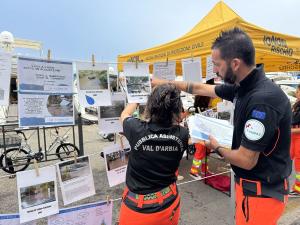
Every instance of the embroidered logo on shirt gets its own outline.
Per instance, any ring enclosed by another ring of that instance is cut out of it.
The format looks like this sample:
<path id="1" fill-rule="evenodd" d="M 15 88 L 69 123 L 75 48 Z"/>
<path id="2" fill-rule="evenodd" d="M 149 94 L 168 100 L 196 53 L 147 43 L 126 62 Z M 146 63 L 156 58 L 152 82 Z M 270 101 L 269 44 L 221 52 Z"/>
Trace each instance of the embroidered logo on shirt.
<path id="1" fill-rule="evenodd" d="M 246 137 L 246 138 L 252 141 L 256 141 L 260 139 L 264 136 L 265 130 L 265 128 L 263 124 L 259 121 L 254 119 L 251 119 L 247 121 L 244 128 L 244 133 Z"/>
<path id="2" fill-rule="evenodd" d="M 255 118 L 259 119 L 264 120 L 266 116 L 266 114 L 267 113 L 263 112 L 257 110 L 253 110 L 252 113 L 252 117 Z"/>

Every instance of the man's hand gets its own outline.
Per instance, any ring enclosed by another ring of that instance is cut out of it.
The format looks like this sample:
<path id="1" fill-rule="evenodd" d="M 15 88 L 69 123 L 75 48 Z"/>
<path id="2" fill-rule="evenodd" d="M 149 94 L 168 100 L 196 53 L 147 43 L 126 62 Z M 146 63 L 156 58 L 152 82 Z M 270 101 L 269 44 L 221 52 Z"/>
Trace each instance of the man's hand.
<path id="1" fill-rule="evenodd" d="M 221 145 L 217 142 L 217 141 L 213 136 L 209 136 L 209 141 L 205 141 L 205 143 L 206 147 L 212 150 L 213 150 L 217 147 Z"/>

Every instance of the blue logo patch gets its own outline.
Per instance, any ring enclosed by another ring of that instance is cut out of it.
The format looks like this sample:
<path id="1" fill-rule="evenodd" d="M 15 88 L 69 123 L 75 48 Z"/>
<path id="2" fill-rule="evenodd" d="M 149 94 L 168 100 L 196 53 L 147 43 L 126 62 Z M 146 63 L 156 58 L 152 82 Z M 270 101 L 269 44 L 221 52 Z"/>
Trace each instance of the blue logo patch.
<path id="1" fill-rule="evenodd" d="M 264 112 L 259 111 L 255 110 L 253 110 L 252 113 L 252 117 L 255 118 L 259 119 L 264 120 L 266 116 L 266 113 Z"/>

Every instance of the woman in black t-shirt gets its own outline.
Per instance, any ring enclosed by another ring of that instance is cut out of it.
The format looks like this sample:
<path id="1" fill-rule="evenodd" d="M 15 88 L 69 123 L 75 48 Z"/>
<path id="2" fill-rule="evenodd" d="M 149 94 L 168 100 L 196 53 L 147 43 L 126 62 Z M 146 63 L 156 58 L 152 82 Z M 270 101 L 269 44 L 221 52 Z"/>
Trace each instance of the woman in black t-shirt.
<path id="1" fill-rule="evenodd" d="M 188 145 L 188 130 L 179 125 L 182 108 L 182 103 L 180 97 L 180 91 L 173 85 L 167 84 L 157 86 L 149 96 L 145 111 L 146 122 L 131 116 L 138 104 L 128 104 L 121 115 L 124 133 L 130 144 L 131 148 L 127 170 L 126 179 L 126 187 L 124 191 L 119 220 L 120 225 L 127 225 L 131 224 L 138 225 L 151 225 L 156 224 L 165 225 L 178 224 L 180 209 L 180 199 L 176 184 L 176 172 L 183 154 Z"/>

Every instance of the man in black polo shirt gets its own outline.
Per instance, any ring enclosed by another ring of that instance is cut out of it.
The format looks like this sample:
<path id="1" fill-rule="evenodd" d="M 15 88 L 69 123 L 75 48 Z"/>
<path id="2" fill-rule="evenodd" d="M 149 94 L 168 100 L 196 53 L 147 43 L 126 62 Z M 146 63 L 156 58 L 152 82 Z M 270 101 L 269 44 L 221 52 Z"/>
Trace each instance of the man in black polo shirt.
<path id="1" fill-rule="evenodd" d="M 232 149 L 228 149 L 219 145 L 215 138 L 210 137 L 210 141 L 206 143 L 208 148 L 212 149 L 230 163 L 235 174 L 236 188 L 236 224 L 276 224 L 282 213 L 287 202 L 288 186 L 287 179 L 291 172 L 290 145 L 290 135 L 291 107 L 288 99 L 282 90 L 268 79 L 265 76 L 262 65 L 255 67 L 255 50 L 252 41 L 248 35 L 238 28 L 222 32 L 212 45 L 212 59 L 214 66 L 214 72 L 224 80 L 225 84 L 216 86 L 199 83 L 179 82 L 174 82 L 177 87 L 184 91 L 195 94 L 213 97 L 219 97 L 233 102 L 235 106 L 234 115 L 234 128 L 232 144 Z M 154 85 L 166 82 L 161 80 L 153 80 Z"/>

